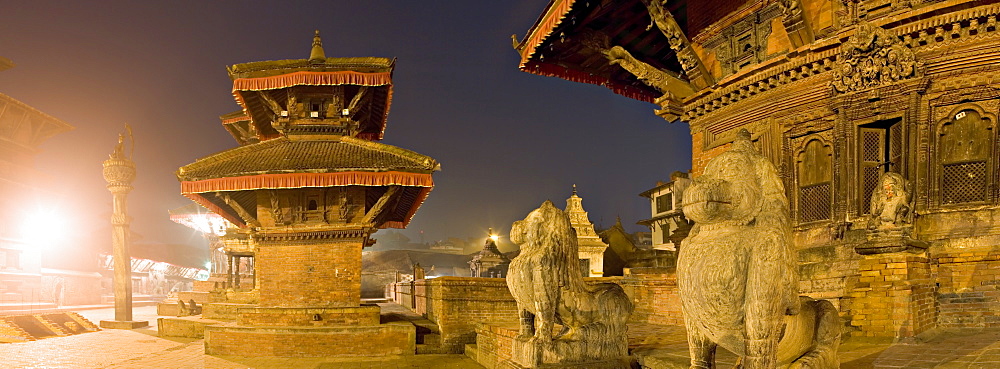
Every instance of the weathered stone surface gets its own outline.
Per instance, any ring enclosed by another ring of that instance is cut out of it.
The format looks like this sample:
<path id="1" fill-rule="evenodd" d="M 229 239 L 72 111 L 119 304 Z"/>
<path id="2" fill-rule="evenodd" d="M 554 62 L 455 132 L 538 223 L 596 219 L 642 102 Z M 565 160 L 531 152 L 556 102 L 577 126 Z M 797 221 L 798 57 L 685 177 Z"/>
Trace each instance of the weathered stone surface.
<path id="1" fill-rule="evenodd" d="M 523 220 L 513 223 L 510 240 L 521 245 L 521 253 L 512 261 L 507 278 L 507 284 L 516 301 L 521 320 L 520 331 L 515 340 L 514 362 L 525 367 L 539 367 L 544 364 L 605 361 L 627 356 L 626 323 L 634 307 L 620 286 L 613 283 L 586 286 L 579 270 L 577 238 L 567 214 L 547 201 Z M 562 331 L 552 335 L 555 322 L 562 325 Z"/>
<path id="2" fill-rule="evenodd" d="M 689 237 L 684 241 L 678 261 L 678 283 L 691 353 L 691 366 L 695 368 L 714 368 L 715 349 L 720 346 L 743 357 L 743 368 L 767 368 L 784 367 L 792 363 L 815 368 L 833 368 L 839 366 L 836 352 L 840 337 L 840 321 L 832 303 L 798 297 L 797 255 L 791 243 L 788 205 L 783 186 L 774 166 L 754 149 L 749 132 L 742 130 L 730 149 L 710 161 L 705 171 L 685 193 L 684 211 L 696 224 Z"/>

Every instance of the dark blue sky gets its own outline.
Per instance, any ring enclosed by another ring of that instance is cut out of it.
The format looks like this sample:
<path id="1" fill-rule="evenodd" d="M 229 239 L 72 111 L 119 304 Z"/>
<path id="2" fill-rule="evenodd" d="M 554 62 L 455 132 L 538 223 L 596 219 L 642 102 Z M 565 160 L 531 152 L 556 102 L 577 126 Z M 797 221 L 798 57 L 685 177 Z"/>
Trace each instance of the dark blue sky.
<path id="1" fill-rule="evenodd" d="M 288 1 L 284 2 L 233 1 L 115 2 L 9 2 L 0 13 L 0 54 L 18 65 L 0 74 L 0 91 L 69 123 L 77 129 L 48 140 L 37 157 L 37 167 L 53 176 L 56 191 L 51 198 L 74 217 L 77 227 L 92 229 L 106 222 L 111 200 L 100 174 L 100 163 L 110 152 L 124 122 L 132 124 L 138 145 L 135 154 L 139 175 L 130 202 L 134 230 L 144 236 L 144 242 L 185 243 L 197 241 L 187 229 L 169 222 L 166 210 L 186 204 L 173 171 L 199 157 L 237 146 L 221 125 L 217 116 L 238 110 L 224 66 L 237 63 L 308 57 L 313 29 L 320 29 L 327 56 L 381 56 L 398 58 L 394 79 L 395 92 L 384 142 L 437 158 L 444 170 L 435 174 L 436 187 L 405 233 L 417 242 L 423 229 L 426 241 L 455 237 L 483 236 L 489 226 L 507 233 L 511 224 L 548 198 L 561 207 L 575 183 L 593 222 L 608 226 L 620 215 L 629 230 L 643 230 L 634 221 L 649 217 L 649 204 L 636 195 L 668 177 L 671 171 L 689 169 L 691 146 L 686 124 L 669 124 L 653 114 L 653 105 L 612 94 L 605 88 L 519 72 L 510 36 L 513 32 L 522 37 L 545 7 L 546 0 L 468 1 Z"/>

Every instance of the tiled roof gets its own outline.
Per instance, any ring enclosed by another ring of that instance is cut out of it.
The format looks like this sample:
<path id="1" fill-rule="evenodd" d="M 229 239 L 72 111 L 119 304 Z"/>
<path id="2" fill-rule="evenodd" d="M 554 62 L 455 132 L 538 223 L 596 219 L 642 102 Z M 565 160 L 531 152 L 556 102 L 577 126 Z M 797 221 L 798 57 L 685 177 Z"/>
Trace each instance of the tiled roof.
<path id="1" fill-rule="evenodd" d="M 311 139 L 283 137 L 232 149 L 208 156 L 179 169 L 176 174 L 181 181 L 198 181 L 207 179 L 265 174 L 296 173 L 328 173 L 352 171 L 371 172 L 391 171 L 417 173 L 430 173 L 438 168 L 438 163 L 432 158 L 393 146 L 349 137 L 342 136 L 329 139 Z"/>
<path id="2" fill-rule="evenodd" d="M 251 62 L 232 65 L 228 68 L 231 79 L 269 76 L 290 73 L 296 71 L 354 71 L 367 73 L 388 72 L 392 70 L 395 60 L 390 58 L 378 57 L 329 57 L 322 63 L 316 63 L 306 59 L 299 59 Z"/>

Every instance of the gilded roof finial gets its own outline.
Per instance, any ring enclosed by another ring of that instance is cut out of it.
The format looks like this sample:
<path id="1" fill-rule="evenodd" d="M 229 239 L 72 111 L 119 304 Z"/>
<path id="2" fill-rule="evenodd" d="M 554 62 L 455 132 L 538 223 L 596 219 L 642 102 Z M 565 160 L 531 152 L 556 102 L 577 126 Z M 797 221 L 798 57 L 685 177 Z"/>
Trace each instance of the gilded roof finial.
<path id="1" fill-rule="evenodd" d="M 322 46 L 322 42 L 318 30 L 315 30 L 314 38 L 312 43 L 312 47 L 310 55 L 309 60 L 313 62 L 324 62 L 326 58 L 324 50 Z"/>
<path id="2" fill-rule="evenodd" d="M 577 194 L 577 189 L 576 184 L 573 184 L 573 193 L 572 193 L 575 197 Z"/>

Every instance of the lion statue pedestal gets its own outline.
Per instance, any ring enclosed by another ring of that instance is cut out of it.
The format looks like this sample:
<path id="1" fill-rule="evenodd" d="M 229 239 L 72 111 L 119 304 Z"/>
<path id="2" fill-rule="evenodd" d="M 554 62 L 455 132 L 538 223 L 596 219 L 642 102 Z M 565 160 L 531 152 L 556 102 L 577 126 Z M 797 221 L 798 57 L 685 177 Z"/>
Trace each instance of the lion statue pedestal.
<path id="1" fill-rule="evenodd" d="M 792 246 L 787 197 L 774 165 L 756 151 L 746 130 L 741 130 L 731 149 L 712 159 L 701 176 L 684 193 L 683 212 L 697 223 L 682 244 L 677 266 L 678 284 L 688 339 L 691 368 L 715 368 L 715 350 L 720 346 L 740 357 L 740 367 L 744 369 L 785 368 L 839 368 L 837 349 L 839 345 L 841 324 L 836 310 L 830 302 L 798 296 L 797 253 Z"/>
<path id="2" fill-rule="evenodd" d="M 622 288 L 615 283 L 605 283 L 589 286 L 584 284 L 579 265 L 577 237 L 567 214 L 547 201 L 523 220 L 513 223 L 510 240 L 521 245 L 521 253 L 511 261 L 506 281 L 518 307 L 520 318 L 519 335 L 515 338 L 512 359 L 516 365 L 527 368 L 628 368 L 627 330 L 626 323 L 634 307 Z"/>

